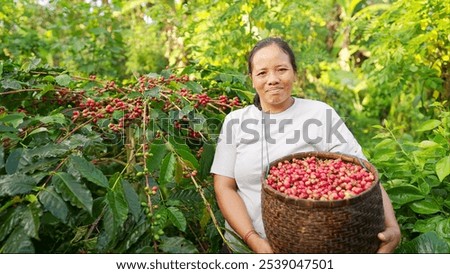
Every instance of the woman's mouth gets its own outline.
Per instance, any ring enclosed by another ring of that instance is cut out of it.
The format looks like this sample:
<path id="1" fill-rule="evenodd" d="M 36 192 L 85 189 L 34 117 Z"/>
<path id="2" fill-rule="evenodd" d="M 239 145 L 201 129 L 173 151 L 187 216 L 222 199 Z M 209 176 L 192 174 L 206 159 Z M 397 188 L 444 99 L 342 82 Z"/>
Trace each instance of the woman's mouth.
<path id="1" fill-rule="evenodd" d="M 273 88 L 266 90 L 266 93 L 279 93 L 284 89 L 280 88 Z"/>

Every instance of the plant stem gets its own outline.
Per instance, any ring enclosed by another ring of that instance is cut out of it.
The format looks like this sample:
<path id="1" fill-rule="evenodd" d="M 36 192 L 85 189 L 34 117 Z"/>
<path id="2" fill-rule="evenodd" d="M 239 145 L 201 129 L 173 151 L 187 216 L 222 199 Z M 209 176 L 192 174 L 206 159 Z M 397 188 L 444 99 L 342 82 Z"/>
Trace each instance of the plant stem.
<path id="1" fill-rule="evenodd" d="M 102 161 L 107 162 L 115 162 L 122 165 L 126 166 L 128 164 L 120 160 L 113 158 L 100 158 L 96 160 L 97 163 Z"/>
<path id="2" fill-rule="evenodd" d="M 51 179 L 53 176 L 53 174 L 57 172 L 67 160 L 69 158 L 67 157 L 63 159 L 58 165 L 51 173 L 43 184 L 42 187 L 45 187 Z"/>
<path id="3" fill-rule="evenodd" d="M 213 210 L 212 212 L 211 206 L 207 199 L 206 198 L 202 187 L 196 181 L 194 176 L 190 176 L 191 180 L 195 186 L 202 199 L 206 209 L 210 216 L 216 229 L 221 237 L 226 244 L 227 242 L 227 241 L 222 232 L 219 224 L 215 216 Z"/>
<path id="4" fill-rule="evenodd" d="M 142 140 L 143 144 L 141 145 L 142 149 L 143 157 L 144 161 L 143 165 L 144 165 L 145 186 L 146 184 L 147 189 L 150 189 L 150 180 L 147 167 L 147 157 L 146 153 L 147 137 L 146 133 L 147 117 L 147 110 L 149 103 L 148 98 L 145 102 L 144 100 L 143 108 L 144 106 L 143 112 L 143 116 L 142 121 L 143 119 L 142 128 L 143 129 Z M 147 205 L 151 214 L 153 214 L 153 207 L 151 199 L 151 195 L 149 193 L 145 192 L 145 194 L 147 198 Z"/>
<path id="5" fill-rule="evenodd" d="M 5 210 L 11 206 L 13 206 L 15 204 L 22 202 L 22 200 L 19 196 L 15 196 L 15 197 L 7 202 L 1 207 L 0 208 L 0 213 L 1 213 Z"/>
<path id="6" fill-rule="evenodd" d="M 134 131 L 132 127 L 128 126 L 125 133 L 126 135 L 126 142 L 125 146 L 127 157 L 127 173 L 132 173 L 134 168 L 134 164 L 136 163 L 135 154 L 135 143 Z"/>
<path id="7" fill-rule="evenodd" d="M 26 92 L 33 91 L 37 91 L 42 90 L 38 88 L 34 88 L 32 89 L 21 89 L 10 91 L 5 92 L 1 92 L 0 95 L 17 94 L 17 93 Z"/>
<path id="8" fill-rule="evenodd" d="M 78 130 L 88 124 L 92 122 L 93 118 L 90 119 L 82 124 L 81 124 L 76 127 L 66 135 L 57 140 L 56 143 L 58 144 L 65 140 Z"/>
<path id="9" fill-rule="evenodd" d="M 103 217 L 104 214 L 106 209 L 106 205 L 102 210 L 102 211 L 91 226 L 85 237 L 85 240 L 89 239 L 90 236 L 94 230 L 98 225 L 98 224 Z"/>

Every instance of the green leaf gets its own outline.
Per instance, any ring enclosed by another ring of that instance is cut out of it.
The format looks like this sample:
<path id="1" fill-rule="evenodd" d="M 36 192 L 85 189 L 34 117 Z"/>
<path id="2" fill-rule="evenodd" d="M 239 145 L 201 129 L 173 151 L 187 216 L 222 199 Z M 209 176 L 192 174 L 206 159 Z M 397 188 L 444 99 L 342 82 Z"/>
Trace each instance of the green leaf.
<path id="1" fill-rule="evenodd" d="M 5 132 L 10 132 L 15 133 L 19 132 L 19 130 L 13 127 L 7 126 L 0 124 L 0 133 Z"/>
<path id="2" fill-rule="evenodd" d="M 64 223 L 66 223 L 69 212 L 69 210 L 65 202 L 61 197 L 55 190 L 53 186 L 49 186 L 38 193 L 38 198 L 46 210 L 47 210 L 53 215 Z"/>
<path id="3" fill-rule="evenodd" d="M 39 240 L 40 217 L 42 214 L 42 209 L 37 206 L 37 202 L 34 202 L 29 204 L 26 208 L 26 210 L 22 213 L 21 220 L 21 224 L 25 232 L 29 237 L 34 238 Z"/>
<path id="4" fill-rule="evenodd" d="M 194 93 L 201 93 L 203 89 L 203 87 L 198 83 L 194 81 L 190 81 L 186 83 L 186 87 L 192 91 Z"/>
<path id="5" fill-rule="evenodd" d="M 172 181 L 174 177 L 175 166 L 176 162 L 176 158 L 174 154 L 172 153 L 168 153 L 162 162 L 161 167 L 159 178 L 159 182 L 163 185 L 168 183 Z"/>
<path id="6" fill-rule="evenodd" d="M 138 221 L 141 210 L 140 202 L 139 201 L 139 197 L 136 192 L 132 186 L 128 181 L 124 180 L 122 180 L 122 186 L 124 191 L 124 195 L 130 212 L 136 221 L 137 219 Z"/>
<path id="7" fill-rule="evenodd" d="M 5 168 L 7 173 L 9 174 L 13 174 L 17 171 L 19 164 L 20 160 L 22 157 L 23 149 L 21 148 L 17 148 L 12 151 L 6 161 L 6 165 Z"/>
<path id="8" fill-rule="evenodd" d="M 65 117 L 62 113 L 56 113 L 58 114 L 49 115 L 51 116 L 38 117 L 40 122 L 46 124 L 63 124 L 63 125 L 67 123 L 67 121 Z"/>
<path id="9" fill-rule="evenodd" d="M 236 92 L 236 93 L 240 99 L 240 100 L 245 101 L 250 101 L 254 98 L 255 94 L 256 93 L 247 90 L 243 90 L 239 89 L 234 91 Z"/>
<path id="10" fill-rule="evenodd" d="M 88 188 L 84 185 L 76 181 L 76 179 L 72 175 L 62 172 L 60 172 L 53 175 L 52 182 L 55 186 L 57 191 L 62 195 L 62 197 L 65 201 L 69 201 L 72 205 L 85 210 L 91 214 L 92 214 L 92 210 L 93 200 L 92 196 Z"/>
<path id="11" fill-rule="evenodd" d="M 29 253 L 27 254 L 35 253 L 34 245 L 33 244 L 30 238 L 26 233 L 22 227 L 16 227 L 12 233 L 10 235 L 2 247 L 1 246 L 2 253 L 11 254 L 22 254 Z"/>
<path id="12" fill-rule="evenodd" d="M 33 131 L 28 134 L 28 136 L 29 136 L 39 133 L 44 132 L 48 132 L 48 129 L 44 127 L 40 127 L 38 128 L 33 130 Z"/>
<path id="13" fill-rule="evenodd" d="M 427 197 L 423 200 L 417 201 L 412 203 L 409 205 L 412 210 L 417 213 L 422 214 L 433 214 L 439 212 L 440 212 L 441 209 L 438 203 L 434 200 L 431 198 Z"/>
<path id="14" fill-rule="evenodd" d="M 170 151 L 174 150 L 177 151 L 181 149 L 188 150 L 190 150 L 190 147 L 185 143 L 185 139 L 179 138 L 177 138 L 173 136 L 169 136 L 168 140 L 170 141 L 167 143 L 166 144 Z"/>
<path id="15" fill-rule="evenodd" d="M 55 90 L 55 86 L 51 84 L 46 84 L 48 85 L 44 85 L 43 84 L 42 89 L 35 97 L 37 100 L 41 100 L 42 97 L 50 91 L 54 91 Z"/>
<path id="16" fill-rule="evenodd" d="M 382 141 L 375 145 L 375 149 L 379 148 L 382 147 L 380 148 L 385 148 L 391 146 L 396 145 L 395 141 L 391 139 L 383 139 Z"/>
<path id="17" fill-rule="evenodd" d="M 144 91 L 144 97 L 146 98 L 150 97 L 151 98 L 159 98 L 160 96 L 160 87 L 155 87 L 149 90 Z"/>
<path id="18" fill-rule="evenodd" d="M 439 120 L 432 119 L 427 121 L 426 121 L 419 126 L 419 127 L 416 131 L 420 132 L 424 131 L 428 131 L 433 129 L 439 126 L 442 122 Z"/>
<path id="19" fill-rule="evenodd" d="M 48 75 L 42 78 L 42 80 L 46 82 L 51 83 L 55 82 L 55 77 L 51 76 L 52 75 Z"/>
<path id="20" fill-rule="evenodd" d="M 436 232 L 439 236 L 444 238 L 448 238 L 450 234 L 450 219 L 448 218 L 444 218 L 444 219 L 436 223 Z"/>
<path id="21" fill-rule="evenodd" d="M 141 93 L 137 92 L 131 92 L 127 94 L 127 98 L 130 99 L 142 98 L 144 96 Z"/>
<path id="22" fill-rule="evenodd" d="M 423 233 L 435 230 L 438 223 L 448 220 L 444 217 L 439 215 L 437 216 L 431 217 L 424 219 L 420 219 L 415 222 L 413 228 L 413 232 L 421 232 Z"/>
<path id="23" fill-rule="evenodd" d="M 180 230 L 184 232 L 186 228 L 187 222 L 185 217 L 181 211 L 178 208 L 174 207 L 167 207 L 168 217 L 171 222 L 175 226 Z"/>
<path id="24" fill-rule="evenodd" d="M 213 144 L 205 143 L 203 146 L 203 151 L 200 158 L 199 165 L 199 169 L 198 176 L 202 179 L 206 178 L 210 173 L 210 169 L 214 158 L 215 151 L 215 147 Z"/>
<path id="25" fill-rule="evenodd" d="M 75 234 L 71 240 L 70 243 L 72 244 L 80 242 L 85 236 L 87 232 L 88 234 L 89 227 L 87 226 L 80 226 L 76 228 Z"/>
<path id="26" fill-rule="evenodd" d="M 24 174 L 17 173 L 10 175 L 0 175 L 0 197 L 5 196 L 12 196 L 20 194 L 26 194 L 31 192 L 36 185 L 35 179 L 31 177 Z"/>
<path id="27" fill-rule="evenodd" d="M 373 125 L 372 128 L 379 129 L 384 129 L 384 127 L 380 125 Z"/>
<path id="28" fill-rule="evenodd" d="M 204 127 L 207 119 L 201 114 L 199 113 L 194 113 L 194 117 L 189 123 L 191 127 L 194 131 L 201 131 Z"/>
<path id="29" fill-rule="evenodd" d="M 164 253 L 173 254 L 194 254 L 199 253 L 198 249 L 196 247 L 193 243 L 186 239 L 182 237 L 165 237 L 159 247 L 160 247 Z"/>
<path id="30" fill-rule="evenodd" d="M 190 105 L 186 105 L 179 113 L 178 118 L 180 119 L 184 117 L 182 116 L 188 116 L 189 113 L 194 110 L 194 107 Z"/>
<path id="31" fill-rule="evenodd" d="M 106 177 L 100 170 L 95 167 L 95 165 L 88 161 L 84 158 L 79 156 L 73 155 L 70 156 L 70 161 L 75 169 L 85 178 L 91 182 L 97 185 L 105 188 L 109 187 L 108 179 Z"/>
<path id="32" fill-rule="evenodd" d="M 20 220 L 22 214 L 25 209 L 25 207 L 20 205 L 16 208 L 10 209 L 0 220 L 1 221 L 0 230 L 0 242 L 2 242 L 13 230 L 16 227 Z"/>
<path id="33" fill-rule="evenodd" d="M 11 113 L 13 114 L 9 114 L 2 117 L 0 117 L 0 122 L 5 123 L 3 124 L 14 126 L 12 127 L 17 127 L 22 123 L 25 116 L 25 114 L 21 113 Z"/>
<path id="34" fill-rule="evenodd" d="M 147 164 L 146 162 L 147 167 L 150 172 L 153 172 L 157 170 L 161 167 L 161 162 L 164 158 L 166 155 L 168 151 L 166 146 L 164 143 L 160 143 L 155 141 L 150 146 L 150 154 L 152 154 L 153 155 L 148 158 L 147 159 Z"/>
<path id="35" fill-rule="evenodd" d="M 163 206 L 162 205 L 159 209 L 153 212 L 154 216 L 158 216 L 156 217 L 161 227 L 164 227 L 166 225 L 168 217 L 168 213 L 169 215 L 167 208 Z"/>
<path id="36" fill-rule="evenodd" d="M 25 71 L 26 72 L 30 72 L 28 71 L 33 70 L 37 68 L 41 61 L 41 59 L 39 58 L 34 58 L 30 60 L 25 62 L 22 66 L 21 69 Z"/>
<path id="37" fill-rule="evenodd" d="M 12 79 L 6 79 L 0 82 L 4 90 L 8 89 L 17 90 L 22 88 L 22 86 L 20 82 L 16 80 Z"/>
<path id="38" fill-rule="evenodd" d="M 105 215 L 103 219 L 105 230 L 108 234 L 110 238 L 114 239 L 127 218 L 128 212 L 128 207 L 121 185 L 117 185 L 119 186 L 113 189 L 109 189 L 106 195 L 106 206 L 107 204 Z"/>
<path id="39" fill-rule="evenodd" d="M 423 140 L 425 141 L 420 142 L 418 146 L 420 148 L 425 149 L 436 148 L 443 147 L 437 143 L 433 141 L 427 140 Z"/>
<path id="40" fill-rule="evenodd" d="M 81 147 L 84 148 L 85 148 L 91 145 L 95 142 L 95 136 L 90 136 L 92 137 L 88 138 L 84 135 L 80 134 L 73 134 L 70 139 L 63 142 L 63 144 L 67 145 L 68 147 L 72 149 Z"/>
<path id="41" fill-rule="evenodd" d="M 231 75 L 223 73 L 219 74 L 218 78 L 223 82 L 231 82 L 233 78 Z"/>
<path id="42" fill-rule="evenodd" d="M 118 120 L 120 120 L 123 116 L 124 118 L 124 114 L 125 114 L 123 110 L 115 110 L 112 115 L 113 119 Z"/>
<path id="43" fill-rule="evenodd" d="M 436 174 L 437 174 L 440 181 L 442 182 L 450 173 L 450 156 L 446 156 L 438 161 L 436 164 Z"/>
<path id="44" fill-rule="evenodd" d="M 4 155 L 4 150 L 3 146 L 0 146 L 0 169 L 1 169 L 5 166 Z"/>
<path id="45" fill-rule="evenodd" d="M 127 233 L 127 238 L 122 243 L 118 250 L 119 253 L 126 253 L 130 247 L 136 243 L 148 230 L 150 227 L 150 222 L 149 222 L 144 218 L 140 223 L 135 226 L 133 230 L 129 233 Z"/>
<path id="46" fill-rule="evenodd" d="M 396 249 L 394 253 L 405 254 L 446 254 L 450 253 L 450 248 L 449 244 L 442 239 L 438 237 L 438 236 L 435 232 L 431 231 L 421 235 L 417 237 L 410 241 L 406 242 Z"/>
<path id="47" fill-rule="evenodd" d="M 176 152 L 182 159 L 184 163 L 185 163 L 189 166 L 195 169 L 198 169 L 199 164 L 197 159 L 190 151 L 183 149 L 177 149 Z"/>
<path id="48" fill-rule="evenodd" d="M 405 186 L 400 186 L 389 189 L 387 191 L 392 202 L 401 205 L 414 201 L 420 200 L 424 198 L 425 197 L 422 193 L 417 187 L 410 185 L 403 185 Z"/>
<path id="49" fill-rule="evenodd" d="M 178 157 L 177 163 L 176 161 L 175 172 L 174 179 L 175 183 L 179 184 L 183 182 L 183 180 L 186 180 L 183 173 L 183 167 L 185 164 L 185 162 L 182 162 L 180 157 L 179 159 Z"/>
<path id="50" fill-rule="evenodd" d="M 39 146 L 32 149 L 26 151 L 25 156 L 25 157 L 30 158 L 36 157 L 39 158 L 45 158 L 62 157 L 69 151 L 69 147 L 67 145 L 63 144 L 51 143 L 49 143 L 42 146 Z"/>
<path id="51" fill-rule="evenodd" d="M 372 137 L 374 139 L 383 139 L 388 138 L 392 135 L 388 132 L 381 132 L 383 133 L 379 133 Z"/>
<path id="52" fill-rule="evenodd" d="M 55 79 L 56 83 L 61 86 L 67 87 L 70 83 L 72 80 L 70 76 L 66 74 L 62 74 L 55 77 Z"/>

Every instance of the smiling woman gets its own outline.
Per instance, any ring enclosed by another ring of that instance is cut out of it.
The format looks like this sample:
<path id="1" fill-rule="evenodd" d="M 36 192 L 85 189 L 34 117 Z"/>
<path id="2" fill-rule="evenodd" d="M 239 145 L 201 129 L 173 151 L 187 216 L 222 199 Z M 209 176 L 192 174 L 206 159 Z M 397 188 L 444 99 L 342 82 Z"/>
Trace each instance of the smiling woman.
<path id="1" fill-rule="evenodd" d="M 292 87 L 296 77 L 295 72 L 288 55 L 279 47 L 275 45 L 271 45 L 256 52 L 252 57 L 251 65 L 252 69 L 250 75 L 255 89 L 260 99 L 262 109 L 267 112 L 274 113 L 282 112 L 292 105 L 295 100 L 291 97 Z"/>
<path id="2" fill-rule="evenodd" d="M 294 54 L 287 43 L 279 38 L 268 38 L 257 43 L 249 55 L 248 62 L 249 73 L 256 93 L 253 105 L 229 113 L 224 120 L 211 171 L 214 175 L 214 187 L 219 207 L 226 221 L 225 226 L 230 231 L 234 231 L 250 249 L 257 253 L 273 253 L 272 247 L 266 238 L 261 209 L 261 175 L 271 161 L 294 153 L 316 151 L 333 152 L 352 155 L 365 160 L 361 147 L 334 109 L 323 102 L 292 97 L 292 90 L 297 71 Z M 382 242 L 377 252 L 392 252 L 400 241 L 400 231 L 388 195 L 382 190 L 385 224 L 385 230 L 377 236 Z M 227 245 L 235 252 L 241 250 L 234 234 L 226 232 Z"/>
<path id="3" fill-rule="evenodd" d="M 260 110 L 269 111 L 272 113 L 283 111 L 293 104 L 293 98 L 291 98 L 292 88 L 296 78 L 297 71 L 297 67 L 294 54 L 287 43 L 281 39 L 275 38 L 271 38 L 259 42 L 250 53 L 248 59 L 248 66 L 249 74 L 252 80 L 253 86 L 257 93 L 255 97 L 255 104 Z"/>

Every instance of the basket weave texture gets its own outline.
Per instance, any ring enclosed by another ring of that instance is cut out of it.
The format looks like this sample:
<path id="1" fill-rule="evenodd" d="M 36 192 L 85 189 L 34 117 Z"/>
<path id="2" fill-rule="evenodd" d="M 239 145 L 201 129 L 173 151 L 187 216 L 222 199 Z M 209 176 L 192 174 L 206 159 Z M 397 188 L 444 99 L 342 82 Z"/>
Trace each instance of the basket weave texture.
<path id="1" fill-rule="evenodd" d="M 270 187 L 265 181 L 265 173 L 262 177 L 262 216 L 266 234 L 274 253 L 293 253 L 297 254 L 316 253 L 332 253 L 336 254 L 345 253 L 375 253 L 378 249 L 380 242 L 376 235 L 384 229 L 384 215 L 380 184 L 378 178 L 378 173 L 374 166 L 368 162 L 349 155 L 325 152 L 304 152 L 287 156 L 270 163 L 269 168 L 281 162 L 295 158 L 300 159 L 312 156 L 323 159 L 335 159 L 340 158 L 344 161 L 353 163 L 367 168 L 374 176 L 375 183 L 371 188 L 357 196 L 348 199 L 331 201 L 309 200 L 290 197 Z"/>

